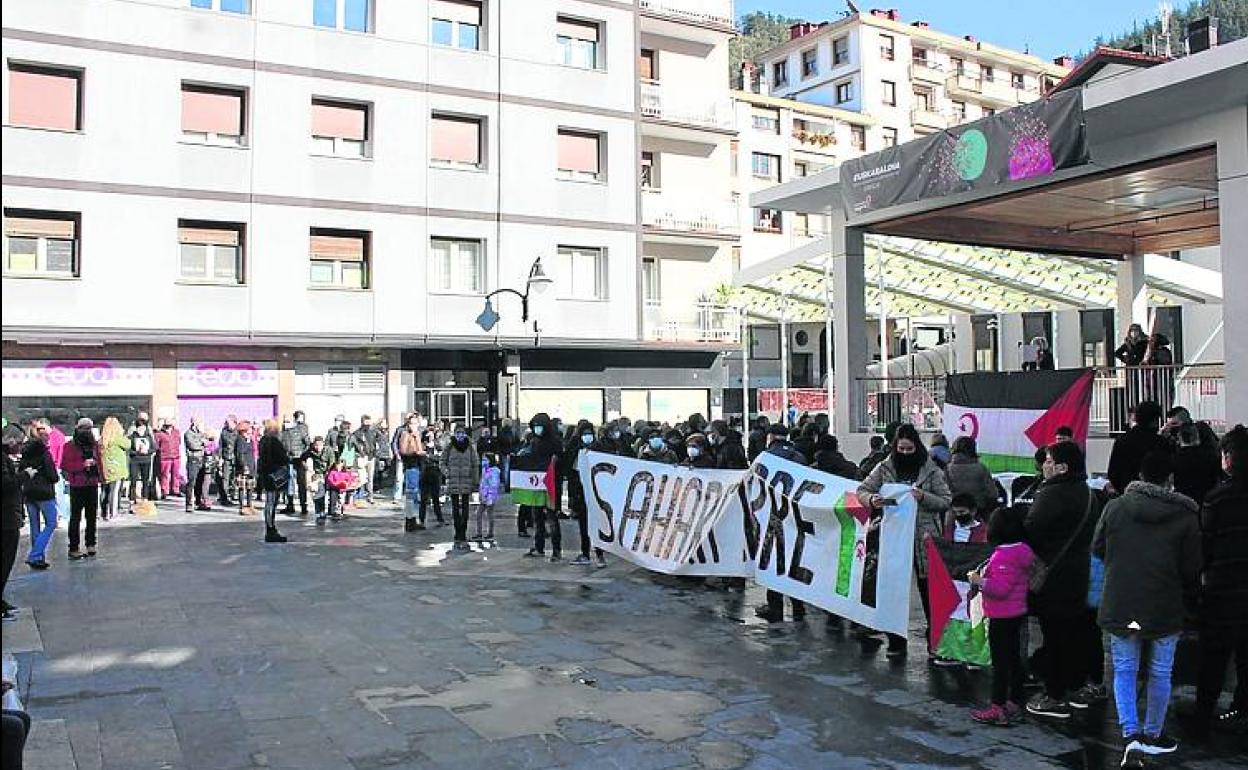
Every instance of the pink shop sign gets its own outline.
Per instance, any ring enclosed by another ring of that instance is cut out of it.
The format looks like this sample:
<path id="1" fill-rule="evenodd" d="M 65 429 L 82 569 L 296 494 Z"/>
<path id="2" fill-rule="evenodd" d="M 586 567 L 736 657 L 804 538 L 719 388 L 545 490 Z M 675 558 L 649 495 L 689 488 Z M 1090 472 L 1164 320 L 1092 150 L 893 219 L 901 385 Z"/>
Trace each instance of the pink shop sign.
<path id="1" fill-rule="evenodd" d="M 183 396 L 248 395 L 277 395 L 278 389 L 277 364 L 269 362 L 185 362 L 178 365 L 178 394 Z"/>
<path id="2" fill-rule="evenodd" d="M 152 395 L 152 367 L 150 362 L 87 360 L 25 360 L 21 361 L 5 361 L 2 370 L 3 393 L 7 396 L 79 396 Z"/>

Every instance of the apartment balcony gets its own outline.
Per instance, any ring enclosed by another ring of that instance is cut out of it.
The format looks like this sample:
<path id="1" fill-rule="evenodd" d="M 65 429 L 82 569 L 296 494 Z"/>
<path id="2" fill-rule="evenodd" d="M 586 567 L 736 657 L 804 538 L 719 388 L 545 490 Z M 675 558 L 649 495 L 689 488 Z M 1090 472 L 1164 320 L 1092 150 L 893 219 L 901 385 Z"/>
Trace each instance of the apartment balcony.
<path id="1" fill-rule="evenodd" d="M 737 240 L 740 234 L 739 223 L 739 205 L 737 200 L 708 201 L 690 196 L 678 196 L 655 189 L 642 189 L 642 222 L 646 239 L 652 241 L 717 246 L 724 242 Z"/>
<path id="2" fill-rule="evenodd" d="M 963 73 L 955 73 L 948 76 L 945 82 L 946 89 L 950 97 L 969 97 L 977 100 L 981 95 L 983 83 L 980 77 Z"/>
<path id="3" fill-rule="evenodd" d="M 984 101 L 1002 107 L 1007 108 L 1032 101 L 1039 98 L 1040 94 L 1034 90 L 1016 87 L 1012 82 L 1004 79 L 983 80 L 980 97 Z"/>
<path id="4" fill-rule="evenodd" d="M 641 84 L 640 109 L 643 119 L 643 132 L 649 135 L 672 139 L 705 143 L 715 143 L 725 140 L 735 132 L 735 123 L 732 104 L 729 100 L 715 101 L 699 100 L 689 92 L 677 92 L 665 87 L 658 81 L 643 80 Z"/>
<path id="5" fill-rule="evenodd" d="M 730 306 L 707 302 L 697 302 L 692 311 L 666 307 L 660 301 L 646 300 L 643 315 L 643 332 L 646 340 L 661 342 L 710 343 L 728 346 L 740 344 L 740 315 L 738 310 Z"/>
<path id="6" fill-rule="evenodd" d="M 917 107 L 912 109 L 911 114 L 911 123 L 916 128 L 922 128 L 936 130 L 941 130 L 949 127 L 951 122 L 947 115 L 928 109 Z"/>
<path id="7" fill-rule="evenodd" d="M 725 35 L 735 34 L 735 22 L 733 0 L 639 0 L 642 31 L 710 43 L 722 42 Z"/>
<path id="8" fill-rule="evenodd" d="M 912 81 L 926 82 L 932 84 L 940 84 L 945 82 L 945 73 L 936 63 L 925 60 L 920 60 L 914 59 L 910 65 L 910 74 Z"/>

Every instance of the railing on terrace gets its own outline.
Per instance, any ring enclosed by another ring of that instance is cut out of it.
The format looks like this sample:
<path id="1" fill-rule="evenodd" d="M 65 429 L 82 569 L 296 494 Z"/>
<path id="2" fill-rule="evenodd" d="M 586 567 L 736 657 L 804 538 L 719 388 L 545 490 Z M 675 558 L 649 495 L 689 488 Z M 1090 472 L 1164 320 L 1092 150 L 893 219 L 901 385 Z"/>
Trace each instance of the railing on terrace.
<path id="1" fill-rule="evenodd" d="M 739 234 L 739 206 L 737 201 L 729 199 L 718 203 L 679 196 L 651 188 L 643 188 L 642 203 L 642 221 L 644 226 L 667 231 L 728 236 Z"/>
<path id="2" fill-rule="evenodd" d="M 687 93 L 679 93 L 665 89 L 659 81 L 643 80 L 641 84 L 640 105 L 642 117 L 703 128 L 727 131 L 733 130 L 734 117 L 731 103 L 727 100 L 716 102 L 701 101 Z"/>
<path id="3" fill-rule="evenodd" d="M 639 5 L 641 10 L 648 13 L 673 17 L 683 21 L 729 27 L 735 26 L 732 0 L 640 0 Z"/>
<path id="4" fill-rule="evenodd" d="M 682 314 L 678 315 L 665 310 L 660 303 L 647 300 L 643 316 L 645 338 L 652 341 L 671 342 L 694 342 L 736 344 L 740 342 L 740 316 L 737 308 L 710 302 L 696 302 L 694 315 Z"/>

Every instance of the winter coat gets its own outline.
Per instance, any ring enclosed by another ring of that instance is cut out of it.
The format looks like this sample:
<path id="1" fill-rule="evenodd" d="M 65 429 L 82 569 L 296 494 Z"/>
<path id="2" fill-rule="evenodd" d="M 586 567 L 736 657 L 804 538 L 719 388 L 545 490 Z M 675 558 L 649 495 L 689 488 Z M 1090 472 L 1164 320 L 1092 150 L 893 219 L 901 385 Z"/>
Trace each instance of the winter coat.
<path id="1" fill-rule="evenodd" d="M 988 528 L 987 524 L 979 519 L 973 519 L 973 525 L 970 529 L 969 539 L 962 542 L 977 543 L 984 543 L 988 542 L 987 532 Z M 950 542 L 956 542 L 957 522 L 951 510 L 946 512 L 943 522 L 942 533 L 943 539 Z"/>
<path id="2" fill-rule="evenodd" d="M 102 457 L 98 443 L 92 437 L 86 447 L 80 445 L 76 438 L 67 443 L 62 454 L 61 470 L 66 480 L 71 487 L 98 487 L 101 482 Z M 87 459 L 94 460 L 94 465 L 89 469 L 86 463 Z"/>
<path id="3" fill-rule="evenodd" d="M 314 447 L 309 447 L 300 459 L 303 461 L 310 463 L 311 473 L 315 476 L 325 476 L 333 465 L 336 459 L 336 455 L 331 447 L 326 443 L 318 454 Z"/>
<path id="4" fill-rule="evenodd" d="M 1047 565 L 1048 573 L 1041 591 L 1030 596 L 1030 607 L 1037 614 L 1070 615 L 1085 611 L 1088 586 L 1092 538 L 1100 513 L 1100 502 L 1088 487 L 1084 478 L 1067 474 L 1046 481 L 1038 488 L 1024 520 L 1027 541 L 1038 558 Z M 1053 561 L 1069 540 L 1070 545 L 1060 560 Z"/>
<path id="5" fill-rule="evenodd" d="M 716 449 L 716 467 L 720 469 L 743 470 L 748 468 L 750 463 L 743 442 L 743 438 L 740 432 L 729 429 Z"/>
<path id="6" fill-rule="evenodd" d="M 589 447 L 591 451 L 599 452 L 618 456 L 633 457 L 633 452 L 630 444 L 623 439 L 611 439 L 609 435 L 602 436 Z"/>
<path id="7" fill-rule="evenodd" d="M 326 485 L 341 492 L 350 488 L 355 482 L 355 474 L 348 469 L 335 470 L 331 469 L 326 476 Z"/>
<path id="8" fill-rule="evenodd" d="M 838 450 L 820 449 L 815 452 L 812 465 L 818 470 L 847 479 L 857 481 L 861 480 L 858 467 L 850 461 Z"/>
<path id="9" fill-rule="evenodd" d="M 1169 442 L 1156 432 L 1136 425 L 1115 440 L 1111 451 L 1107 475 L 1115 490 L 1121 495 L 1129 484 L 1137 479 L 1144 457 L 1154 451 L 1170 451 Z"/>
<path id="10" fill-rule="evenodd" d="M 466 495 L 476 491 L 480 474 L 480 457 L 469 439 L 462 448 L 453 441 L 444 454 L 441 462 L 445 478 L 445 492 L 451 495 Z"/>
<path id="11" fill-rule="evenodd" d="M 158 452 L 159 445 L 156 440 L 154 433 L 148 427 L 141 433 L 135 428 L 129 434 L 130 441 L 129 460 L 131 467 L 140 467 L 144 464 L 150 462 L 151 458 Z"/>
<path id="12" fill-rule="evenodd" d="M 420 467 L 425 451 L 419 432 L 412 432 L 403 427 L 396 440 L 397 452 L 405 470 Z"/>
<path id="13" fill-rule="evenodd" d="M 1212 457 L 1203 446 L 1178 447 L 1173 456 L 1173 485 L 1175 491 L 1192 499 L 1199 505 L 1203 503 L 1206 494 L 1216 486 L 1220 480 L 1219 457 L 1216 453 Z"/>
<path id="14" fill-rule="evenodd" d="M 1104 562 L 1105 578 L 1098 618 L 1099 626 L 1120 638 L 1136 630 L 1143 639 L 1155 639 L 1182 631 L 1186 605 L 1194 596 L 1201 564 L 1201 547 L 1196 504 L 1190 498 L 1154 484 L 1137 481 L 1131 483 L 1124 494 L 1108 503 L 1095 532 L 1092 552 Z"/>
<path id="15" fill-rule="evenodd" d="M 393 443 L 388 437 L 386 431 L 379 428 L 374 428 L 375 438 L 375 456 L 377 460 L 389 462 L 394 460 L 395 454 Z"/>
<path id="16" fill-rule="evenodd" d="M 180 460 L 182 449 L 181 433 L 175 426 L 154 432 L 155 442 L 162 461 Z"/>
<path id="17" fill-rule="evenodd" d="M 1242 632 L 1248 628 L 1248 481 L 1240 480 L 1221 484 L 1206 495 L 1200 518 L 1203 543 L 1200 616 L 1204 629 Z"/>
<path id="18" fill-rule="evenodd" d="M 916 575 L 921 578 L 927 577 L 927 564 L 926 549 L 923 545 L 923 538 L 927 536 L 938 537 L 940 533 L 940 517 L 949 506 L 950 496 L 948 483 L 944 472 L 929 457 L 919 471 L 912 486 L 924 491 L 923 499 L 918 503 L 916 515 L 914 554 Z M 862 498 L 879 493 L 884 485 L 899 483 L 899 478 L 891 456 L 877 465 L 859 486 L 857 492 L 858 497 Z"/>
<path id="19" fill-rule="evenodd" d="M 183 435 L 183 445 L 188 459 L 202 460 L 205 454 L 205 434 L 192 424 Z"/>
<path id="20" fill-rule="evenodd" d="M 380 441 L 378 431 L 371 426 L 367 427 L 360 426 L 350 435 L 349 440 L 358 457 L 366 459 L 376 458 L 377 446 Z"/>
<path id="21" fill-rule="evenodd" d="M 686 450 L 686 460 L 682 464 L 688 467 L 711 469 L 715 468 L 715 458 L 707 449 L 703 448 L 696 458 Z"/>
<path id="22" fill-rule="evenodd" d="M 11 458 L 5 450 L 3 458 L 3 476 L 0 485 L 0 494 L 2 498 L 0 513 L 0 529 L 7 531 L 21 530 L 24 522 L 24 516 L 22 498 L 22 492 L 18 462 Z"/>
<path id="23" fill-rule="evenodd" d="M 517 470 L 546 471 L 550 462 L 561 450 L 560 438 L 556 433 L 551 420 L 546 413 L 538 413 L 529 421 L 530 428 L 534 429 L 527 442 L 517 453 L 512 463 L 512 468 Z M 538 425 L 542 427 L 542 435 L 538 437 L 536 429 Z"/>
<path id="24" fill-rule="evenodd" d="M 287 453 L 280 435 L 267 434 L 261 437 L 258 447 L 256 470 L 259 487 L 267 491 L 285 491 L 276 487 L 271 476 L 276 470 L 289 468 L 290 457 Z"/>
<path id="25" fill-rule="evenodd" d="M 103 479 L 105 483 L 112 483 L 118 481 L 126 481 L 129 477 L 129 454 L 131 443 L 130 439 L 123 434 L 118 434 L 110 443 L 101 447 L 103 471 Z"/>
<path id="26" fill-rule="evenodd" d="M 292 423 L 291 427 L 282 429 L 280 439 L 289 457 L 294 458 L 302 457 L 311 446 L 312 441 L 306 424 L 300 423 Z"/>
<path id="27" fill-rule="evenodd" d="M 498 438 L 492 435 L 488 436 L 482 435 L 476 440 L 476 448 L 479 456 L 483 456 L 488 453 L 492 453 L 497 454 L 499 450 L 499 443 Z"/>
<path id="28" fill-rule="evenodd" d="M 1030 547 L 1024 543 L 1002 544 L 995 548 L 982 574 L 981 590 L 985 617 L 991 618 L 1014 618 L 1026 615 L 1028 588 L 1031 571 L 1035 556 Z"/>
<path id="29" fill-rule="evenodd" d="M 252 476 L 256 476 L 256 449 L 252 442 L 251 437 L 236 432 L 233 444 L 234 449 L 231 454 L 236 472 Z"/>
<path id="30" fill-rule="evenodd" d="M 482 470 L 478 488 L 479 499 L 481 504 L 488 506 L 494 505 L 500 496 L 502 487 L 501 470 L 498 466 L 486 466 Z"/>
<path id="31" fill-rule="evenodd" d="M 998 492 L 996 481 L 987 467 L 977 459 L 961 453 L 953 455 L 946 469 L 951 496 L 962 493 L 969 494 L 975 499 L 978 511 L 986 513 L 997 508 Z"/>
<path id="32" fill-rule="evenodd" d="M 870 453 L 859 463 L 859 471 L 863 479 L 869 476 L 876 466 L 888 457 L 888 452 L 884 448 L 879 451 Z"/>
<path id="33" fill-rule="evenodd" d="M 239 434 L 237 430 L 223 426 L 218 436 L 218 441 L 220 449 L 220 455 L 222 460 L 233 465 L 235 460 L 237 441 Z"/>
<path id="34" fill-rule="evenodd" d="M 784 439 L 775 439 L 764 451 L 764 452 L 801 465 L 807 465 L 809 460 L 794 443 Z"/>
<path id="35" fill-rule="evenodd" d="M 642 448 L 638 455 L 638 459 L 653 462 L 672 465 L 678 464 L 679 458 L 675 452 L 666 445 L 657 450 L 652 449 L 647 442 Z"/>
<path id="36" fill-rule="evenodd" d="M 59 480 L 57 469 L 49 449 L 42 441 L 30 440 L 23 447 L 19 468 L 19 477 L 21 481 L 24 501 L 33 503 L 44 502 L 55 499 L 56 494 L 55 487 Z M 33 474 L 28 471 L 34 470 Z"/>

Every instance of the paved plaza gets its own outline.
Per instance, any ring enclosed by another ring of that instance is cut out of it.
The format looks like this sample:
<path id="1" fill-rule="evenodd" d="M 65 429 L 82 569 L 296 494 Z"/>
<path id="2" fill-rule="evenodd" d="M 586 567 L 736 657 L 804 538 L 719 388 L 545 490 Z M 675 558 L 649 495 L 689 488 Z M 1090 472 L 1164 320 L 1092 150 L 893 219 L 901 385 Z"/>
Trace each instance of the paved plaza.
<path id="1" fill-rule="evenodd" d="M 291 543 L 264 546 L 260 521 L 223 513 L 187 515 L 165 506 L 154 518 L 102 524 L 100 555 L 92 561 L 67 563 L 62 531 L 56 537 L 52 570 L 35 574 L 19 564 L 9 597 L 23 606 L 20 622 L 4 624 L 4 646 L 21 664 L 20 690 L 35 722 L 26 765 L 36 770 L 174 770 L 450 768 L 847 768 L 1116 768 L 1120 753 L 1108 703 L 1056 730 L 1031 722 L 1005 730 L 972 724 L 966 709 L 987 687 L 990 673 L 932 669 L 913 639 L 907 663 L 887 662 L 881 649 L 826 630 L 820 612 L 804 623 L 765 624 L 752 617 L 761 590 L 725 591 L 694 581 L 656 576 L 616 560 L 602 570 L 525 559 L 526 542 L 508 533 L 497 549 L 453 552 L 448 527 L 405 535 L 397 512 L 385 507 L 320 529 L 293 518 L 280 522 Z M 1248 757 L 1220 742 L 1216 755 L 1186 746 L 1165 766 L 1206 769 L 1244 765 Z M 565 542 L 575 541 L 575 524 L 564 521 Z"/>

